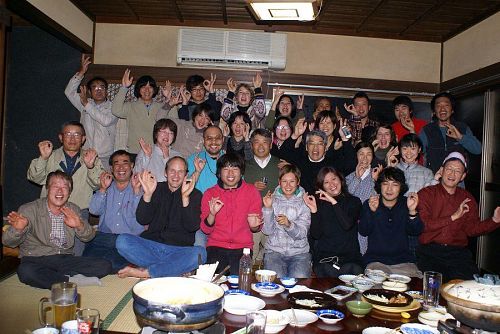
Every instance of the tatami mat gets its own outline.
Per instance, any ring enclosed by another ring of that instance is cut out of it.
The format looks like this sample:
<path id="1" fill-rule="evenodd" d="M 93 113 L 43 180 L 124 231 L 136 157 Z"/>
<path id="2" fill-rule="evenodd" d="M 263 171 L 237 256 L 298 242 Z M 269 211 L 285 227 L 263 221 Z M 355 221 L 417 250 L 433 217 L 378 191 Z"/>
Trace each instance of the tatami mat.
<path id="1" fill-rule="evenodd" d="M 115 321 L 109 322 L 110 329 L 127 333 L 138 333 L 140 329 L 135 320 L 130 299 L 130 294 L 127 296 L 137 279 L 123 279 L 119 278 L 115 275 L 111 275 L 101 279 L 102 286 L 94 286 L 78 287 L 78 291 L 81 298 L 80 302 L 81 308 L 95 308 L 100 311 L 102 320 L 107 318 L 111 313 Z M 38 320 L 38 305 L 40 298 L 50 296 L 50 290 L 32 288 L 20 282 L 16 274 L 0 282 L 0 294 L 1 298 L 0 307 L 0 314 L 2 318 L 0 322 L 0 334 L 15 334 L 24 333 L 26 329 L 34 329 L 40 327 Z M 122 305 L 118 305 L 122 301 Z"/>

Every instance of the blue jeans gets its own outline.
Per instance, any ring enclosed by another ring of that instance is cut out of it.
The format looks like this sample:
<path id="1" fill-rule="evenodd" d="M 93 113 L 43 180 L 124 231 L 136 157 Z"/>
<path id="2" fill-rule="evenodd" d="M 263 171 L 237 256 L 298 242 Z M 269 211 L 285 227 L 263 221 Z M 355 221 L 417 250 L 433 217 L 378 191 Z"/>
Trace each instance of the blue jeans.
<path id="1" fill-rule="evenodd" d="M 75 256 L 82 256 L 86 244 L 75 236 L 74 246 L 74 250 L 73 251 Z M 87 208 L 85 209 L 81 209 L 80 214 L 81 218 L 88 223 L 89 219 L 89 209 Z"/>
<path id="2" fill-rule="evenodd" d="M 178 276 L 198 268 L 198 255 L 201 255 L 202 263 L 206 263 L 206 252 L 205 248 L 197 246 L 173 246 L 146 239 L 141 237 L 128 234 L 120 234 L 116 241 L 116 247 L 120 255 L 132 263 L 140 267 L 146 268 L 152 278 Z"/>
<path id="3" fill-rule="evenodd" d="M 200 246 L 204 248 L 206 247 L 208 236 L 200 229 L 196 231 L 195 235 L 195 239 L 194 246 Z"/>
<path id="4" fill-rule="evenodd" d="M 311 273 L 311 255 L 309 252 L 295 255 L 291 256 L 286 256 L 280 253 L 274 252 L 267 252 L 264 256 L 264 268 L 275 271 L 278 277 L 286 277 L 305 278 L 309 278 Z"/>
<path id="5" fill-rule="evenodd" d="M 112 263 L 113 273 L 115 273 L 119 270 L 128 265 L 128 261 L 119 254 L 116 248 L 116 240 L 119 235 L 110 233 L 97 232 L 95 237 L 90 242 L 86 243 L 85 249 L 83 252 L 83 257 L 94 257 L 106 259 Z"/>

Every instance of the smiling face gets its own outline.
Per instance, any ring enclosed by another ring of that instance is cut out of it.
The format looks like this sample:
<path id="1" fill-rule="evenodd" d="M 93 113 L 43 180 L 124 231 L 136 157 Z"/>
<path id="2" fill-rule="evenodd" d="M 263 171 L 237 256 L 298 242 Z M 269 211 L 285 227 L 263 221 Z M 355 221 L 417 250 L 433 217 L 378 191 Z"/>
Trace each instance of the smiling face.
<path id="1" fill-rule="evenodd" d="M 335 124 L 330 117 L 325 117 L 320 121 L 319 126 L 319 130 L 326 134 L 328 137 L 332 135 L 334 130 L 336 126 Z"/>
<path id="2" fill-rule="evenodd" d="M 380 149 L 385 149 L 389 147 L 391 143 L 391 130 L 383 127 L 380 127 L 377 131 L 376 138 L 378 141 L 378 145 Z"/>
<path id="3" fill-rule="evenodd" d="M 245 133 L 245 130 L 246 124 L 244 121 L 242 116 L 237 116 L 239 117 L 236 117 L 234 122 L 232 123 L 231 128 L 232 132 L 234 137 L 238 139 L 243 137 Z"/>
<path id="4" fill-rule="evenodd" d="M 283 175 L 282 176 L 279 181 L 279 185 L 282 191 L 284 196 L 287 198 L 291 198 L 295 193 L 299 185 L 299 181 L 296 176 L 295 174 L 290 172 Z"/>
<path id="5" fill-rule="evenodd" d="M 99 80 L 94 80 L 90 86 L 90 92 L 91 98 L 97 103 L 95 104 L 100 104 L 106 100 L 107 94 L 106 86 L 104 82 Z"/>
<path id="6" fill-rule="evenodd" d="M 443 96 L 436 99 L 434 107 L 434 113 L 437 118 L 440 122 L 449 122 L 450 119 L 453 112 L 452 106 L 451 102 L 448 97 Z"/>
<path id="7" fill-rule="evenodd" d="M 213 157 L 217 157 L 222 149 L 223 141 L 223 136 L 222 132 L 219 128 L 215 127 L 211 127 L 205 131 L 204 136 L 204 145 L 205 149 L 210 156 Z"/>
<path id="8" fill-rule="evenodd" d="M 410 117 L 410 109 L 407 105 L 403 104 L 398 104 L 400 105 L 396 105 L 394 109 L 395 117 L 398 119 L 396 120 L 406 119 Z"/>
<path id="9" fill-rule="evenodd" d="M 359 118 L 366 118 L 368 115 L 369 111 L 371 108 L 370 104 L 369 106 L 369 101 L 364 97 L 357 97 L 353 102 L 355 109 L 358 114 Z"/>
<path id="10" fill-rule="evenodd" d="M 236 101 L 239 106 L 243 106 L 244 107 L 248 106 L 251 102 L 251 93 L 245 86 L 241 86 L 236 94 Z"/>
<path id="11" fill-rule="evenodd" d="M 70 183 L 66 180 L 61 177 L 55 176 L 50 179 L 49 184 L 47 188 L 47 199 L 49 208 L 54 209 L 58 209 L 64 206 L 67 202 L 69 198 L 71 192 Z"/>
<path id="12" fill-rule="evenodd" d="M 322 159 L 324 157 L 325 153 L 325 144 L 322 138 L 318 136 L 312 135 L 307 143 L 306 148 L 309 158 L 313 161 L 318 161 Z"/>
<path id="13" fill-rule="evenodd" d="M 157 134 L 156 143 L 159 147 L 165 147 L 165 148 L 170 146 L 174 140 L 175 136 L 174 132 L 167 127 L 162 129 L 158 130 Z"/>
<path id="14" fill-rule="evenodd" d="M 255 135 L 251 142 L 253 154 L 258 158 L 262 160 L 268 157 L 269 156 L 272 144 L 270 139 L 260 135 Z"/>
<path id="15" fill-rule="evenodd" d="M 154 88 L 150 85 L 149 81 L 147 84 L 139 89 L 139 95 L 141 99 L 145 102 L 151 102 L 154 94 Z"/>
<path id="16" fill-rule="evenodd" d="M 113 175 L 116 182 L 119 183 L 124 183 L 129 182 L 132 174 L 133 164 L 130 160 L 129 155 L 115 155 L 112 160 L 111 171 Z"/>
<path id="17" fill-rule="evenodd" d="M 327 192 L 329 195 L 334 197 L 339 195 L 341 193 L 342 189 L 342 184 L 340 178 L 335 174 L 331 172 L 327 174 L 326 173 L 323 183 L 323 190 Z"/>
<path id="18" fill-rule="evenodd" d="M 401 147 L 401 154 L 403 161 L 409 164 L 411 163 L 415 163 L 417 161 L 419 154 L 421 151 L 420 147 L 417 145 L 413 145 L 411 146 L 405 146 Z"/>
<path id="19" fill-rule="evenodd" d="M 454 190 L 460 182 L 464 180 L 466 174 L 464 165 L 458 160 L 451 160 L 447 161 L 443 167 L 443 172 L 441 182 L 444 187 L 448 190 L 454 191 Z"/>
<path id="20" fill-rule="evenodd" d="M 212 123 L 211 119 L 210 118 L 205 112 L 201 112 L 195 116 L 193 120 L 193 124 L 196 129 L 201 130 L 207 127 Z"/>
<path id="21" fill-rule="evenodd" d="M 183 160 L 179 158 L 172 158 L 168 163 L 165 173 L 167 179 L 167 183 L 170 190 L 173 191 L 177 190 L 182 185 L 184 178 L 187 174 L 187 166 Z"/>
<path id="22" fill-rule="evenodd" d="M 63 146 L 64 151 L 71 156 L 79 152 L 85 140 L 85 136 L 83 135 L 83 131 L 81 127 L 76 125 L 68 125 L 63 128 L 62 134 L 59 134 L 59 138 Z"/>
<path id="23" fill-rule="evenodd" d="M 359 164 L 363 167 L 367 168 L 370 166 L 373 159 L 373 154 L 372 150 L 368 147 L 362 147 L 364 148 L 360 148 L 357 152 L 357 160 Z"/>
<path id="24" fill-rule="evenodd" d="M 204 101 L 206 92 L 205 88 L 201 85 L 196 85 L 198 86 L 193 87 L 190 92 L 191 94 L 191 98 L 196 104 L 200 103 Z"/>
<path id="25" fill-rule="evenodd" d="M 400 183 L 394 180 L 386 180 L 382 182 L 381 183 L 381 193 L 382 199 L 387 206 L 391 206 L 396 202 L 398 198 L 400 193 L 401 187 Z"/>
<path id="26" fill-rule="evenodd" d="M 324 98 L 318 101 L 317 107 L 314 111 L 318 113 L 325 110 L 331 110 L 331 104 L 329 100 L 325 98 Z"/>
<path id="27" fill-rule="evenodd" d="M 278 105 L 278 108 L 280 112 L 280 115 L 289 117 L 291 116 L 292 108 L 292 102 L 290 98 L 288 97 L 282 97 Z"/>
<path id="28" fill-rule="evenodd" d="M 277 127 L 276 128 L 275 132 L 276 136 L 280 141 L 284 141 L 290 137 L 292 133 L 292 131 L 287 121 L 283 119 L 281 120 L 280 120 Z"/>
<path id="29" fill-rule="evenodd" d="M 238 184 L 242 177 L 240 168 L 231 166 L 226 166 L 228 167 L 222 167 L 220 171 L 220 178 L 223 184 L 225 189 L 235 188 Z"/>

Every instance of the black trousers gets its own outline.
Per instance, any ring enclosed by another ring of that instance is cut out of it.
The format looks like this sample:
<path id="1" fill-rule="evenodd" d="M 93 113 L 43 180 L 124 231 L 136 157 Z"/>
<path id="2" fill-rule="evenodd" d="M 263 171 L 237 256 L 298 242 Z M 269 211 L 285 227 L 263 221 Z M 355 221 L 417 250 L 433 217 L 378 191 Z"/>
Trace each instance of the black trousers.
<path id="1" fill-rule="evenodd" d="M 422 272 L 429 271 L 434 271 L 442 273 L 444 282 L 454 279 L 461 279 L 466 280 L 473 279 L 473 275 L 479 272 L 477 265 L 473 259 L 472 254 L 469 249 L 462 247 L 441 245 L 439 244 L 427 244 L 417 247 L 417 266 Z"/>
<path id="2" fill-rule="evenodd" d="M 25 256 L 21 258 L 21 262 L 17 270 L 17 273 L 20 281 L 28 285 L 40 288 L 49 289 L 53 283 L 68 281 L 67 275 L 72 276 L 77 274 L 81 274 L 87 276 L 96 276 L 100 278 L 112 273 L 112 268 L 111 263 L 107 260 L 99 258 L 85 257 L 78 257 L 71 255 L 60 255 L 41 256 L 39 257 Z"/>
<path id="3" fill-rule="evenodd" d="M 229 249 L 218 247 L 212 246 L 206 247 L 207 253 L 207 263 L 212 263 L 219 262 L 216 272 L 220 272 L 228 265 L 230 265 L 230 271 L 229 269 L 231 275 L 239 275 L 239 262 L 243 254 L 243 249 Z"/>

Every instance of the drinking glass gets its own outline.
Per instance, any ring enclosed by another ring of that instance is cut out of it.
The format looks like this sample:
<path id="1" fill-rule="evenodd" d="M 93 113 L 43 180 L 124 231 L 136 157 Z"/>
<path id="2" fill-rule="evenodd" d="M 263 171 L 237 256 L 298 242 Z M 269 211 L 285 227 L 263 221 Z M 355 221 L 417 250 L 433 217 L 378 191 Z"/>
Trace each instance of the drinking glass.
<path id="1" fill-rule="evenodd" d="M 423 306 L 426 310 L 437 307 L 439 303 L 440 288 L 442 281 L 442 274 L 438 272 L 428 271 L 424 272 L 423 285 Z"/>
<path id="2" fill-rule="evenodd" d="M 76 314 L 78 325 L 78 334 L 99 334 L 100 316 L 100 312 L 96 309 L 87 308 L 85 309 L 79 309 Z"/>
<path id="3" fill-rule="evenodd" d="M 46 297 L 41 298 L 39 304 L 39 321 L 44 326 L 48 324 L 53 325 L 57 328 L 60 329 L 63 323 L 70 320 L 74 320 L 76 311 L 78 295 L 77 292 L 77 287 L 76 283 L 68 282 L 61 282 L 59 283 L 54 283 L 51 287 L 51 295 L 50 299 Z M 52 318 L 48 319 L 46 314 L 48 309 L 50 309 Z M 49 307 L 45 307 L 46 302 L 52 305 Z"/>
<path id="4" fill-rule="evenodd" d="M 246 333 L 249 334 L 263 334 L 265 333 L 266 321 L 266 313 L 261 311 L 253 311 L 255 312 L 250 312 L 246 314 Z"/>

